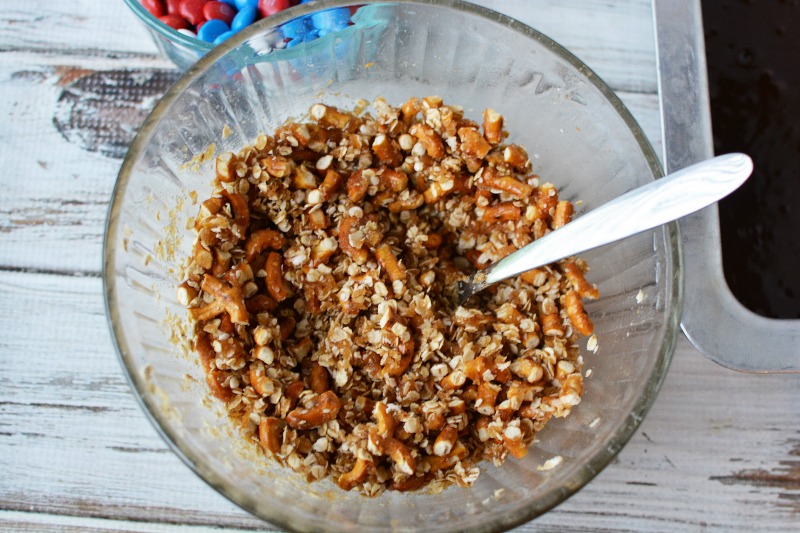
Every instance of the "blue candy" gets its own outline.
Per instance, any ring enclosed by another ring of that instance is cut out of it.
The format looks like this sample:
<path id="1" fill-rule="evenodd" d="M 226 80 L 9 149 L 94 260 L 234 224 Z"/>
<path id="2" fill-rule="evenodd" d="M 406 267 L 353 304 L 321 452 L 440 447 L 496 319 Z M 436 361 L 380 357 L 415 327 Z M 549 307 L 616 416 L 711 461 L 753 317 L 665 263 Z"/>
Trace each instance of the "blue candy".
<path id="1" fill-rule="evenodd" d="M 338 30 L 345 28 L 349 25 L 351 15 L 349 8 L 333 8 L 315 14 L 310 17 L 313 25 L 316 29 L 321 30 L 326 34 Z M 316 0 L 301 0 L 302 5 Z"/>
<path id="2" fill-rule="evenodd" d="M 350 10 L 347 8 L 335 8 L 326 10 L 304 18 L 287 23 L 281 29 L 284 36 L 288 41 L 286 43 L 286 48 L 291 48 L 303 42 L 307 42 L 345 28 L 350 25 Z M 311 2 L 315 0 L 300 0 L 303 4 Z"/>
<path id="3" fill-rule="evenodd" d="M 203 41 L 211 43 L 222 34 L 230 31 L 230 27 L 223 21 L 218 19 L 211 19 L 203 24 L 198 31 L 198 38 Z"/>
<path id="4" fill-rule="evenodd" d="M 231 29 L 233 32 L 237 32 L 248 26 L 254 22 L 257 16 L 257 9 L 253 7 L 244 7 L 236 14 L 231 24 Z"/>
<path id="5" fill-rule="evenodd" d="M 284 36 L 290 39 L 301 38 L 301 42 L 310 28 L 308 16 L 290 21 L 280 27 Z"/>
<path id="6" fill-rule="evenodd" d="M 236 0 L 218 0 L 233 7 L 236 7 Z"/>
<path id="7" fill-rule="evenodd" d="M 289 49 L 294 47 L 304 42 L 303 38 L 298 37 L 298 38 L 291 39 L 291 40 L 286 43 L 285 48 Z"/>
<path id="8" fill-rule="evenodd" d="M 258 0 L 234 0 L 235 7 L 240 11 L 246 7 L 251 7 L 257 9 L 258 5 Z"/>
<path id="9" fill-rule="evenodd" d="M 233 31 L 228 31 L 221 34 L 214 39 L 213 44 L 217 45 L 223 42 L 235 34 L 235 32 Z"/>
<path id="10" fill-rule="evenodd" d="M 311 15 L 311 20 L 314 27 L 320 30 L 324 30 L 333 31 L 342 29 L 348 26 L 350 19 L 350 12 L 348 8 L 337 8 L 335 9 L 330 9 Z"/>

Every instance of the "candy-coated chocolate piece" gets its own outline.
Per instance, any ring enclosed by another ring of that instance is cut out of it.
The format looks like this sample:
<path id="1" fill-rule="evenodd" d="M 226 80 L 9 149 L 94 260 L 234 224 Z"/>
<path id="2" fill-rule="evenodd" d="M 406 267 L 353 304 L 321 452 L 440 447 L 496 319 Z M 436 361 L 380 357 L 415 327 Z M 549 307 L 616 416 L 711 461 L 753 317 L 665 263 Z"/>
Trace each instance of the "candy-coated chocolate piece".
<path id="1" fill-rule="evenodd" d="M 181 15 L 193 25 L 197 26 L 206 20 L 203 10 L 205 4 L 208 0 L 182 0 L 179 11 Z"/>
<path id="2" fill-rule="evenodd" d="M 285 44 L 285 48 L 292 48 L 304 42 L 304 39 L 298 37 L 290 40 Z"/>
<path id="3" fill-rule="evenodd" d="M 258 8 L 259 0 L 234 0 L 237 9 L 241 10 L 245 8 L 245 7 L 249 7 Z"/>
<path id="4" fill-rule="evenodd" d="M 214 39 L 213 44 L 217 45 L 228 39 L 230 37 L 236 33 L 233 31 L 228 31 L 221 34 Z"/>
<path id="5" fill-rule="evenodd" d="M 351 8 L 332 8 L 311 15 L 312 24 L 316 29 L 320 30 L 320 36 L 343 28 L 349 25 L 351 15 L 354 13 Z M 300 3 L 303 4 L 311 2 L 316 0 L 301 0 Z"/>
<path id="6" fill-rule="evenodd" d="M 171 14 L 180 15 L 180 6 L 183 0 L 164 0 L 166 7 L 167 14 Z"/>
<path id="7" fill-rule="evenodd" d="M 313 29 L 311 25 L 311 21 L 309 17 L 303 17 L 301 18 L 292 20 L 281 26 L 281 30 L 284 36 L 291 39 L 298 38 L 305 38 L 309 30 Z"/>
<path id="8" fill-rule="evenodd" d="M 163 0 L 141 0 L 142 6 L 151 14 L 156 17 L 160 17 L 166 15 L 166 8 L 164 4 Z"/>
<path id="9" fill-rule="evenodd" d="M 253 7 L 245 7 L 238 12 L 231 23 L 231 31 L 237 32 L 253 23 L 257 17 L 257 10 Z"/>
<path id="10" fill-rule="evenodd" d="M 291 2 L 288 0 L 259 0 L 258 5 L 259 11 L 262 17 L 267 17 L 272 15 L 287 8 L 291 7 Z"/>
<path id="11" fill-rule="evenodd" d="M 221 20 L 230 26 L 238 11 L 233 7 L 226 3 L 218 1 L 208 1 L 203 7 L 203 12 L 205 19 L 209 20 L 216 19 Z"/>
<path id="12" fill-rule="evenodd" d="M 349 25 L 350 19 L 350 12 L 348 8 L 336 8 L 334 9 L 330 9 L 311 15 L 311 21 L 314 27 L 320 30 L 324 30 L 333 31 L 341 29 Z"/>
<path id="13" fill-rule="evenodd" d="M 189 28 L 189 23 L 182 17 L 177 15 L 171 14 L 162 16 L 158 19 L 165 24 L 176 30 L 187 29 Z"/>
<path id="14" fill-rule="evenodd" d="M 199 39 L 212 44 L 218 36 L 231 30 L 230 27 L 224 21 L 217 19 L 212 19 L 205 22 L 198 30 L 197 34 Z"/>

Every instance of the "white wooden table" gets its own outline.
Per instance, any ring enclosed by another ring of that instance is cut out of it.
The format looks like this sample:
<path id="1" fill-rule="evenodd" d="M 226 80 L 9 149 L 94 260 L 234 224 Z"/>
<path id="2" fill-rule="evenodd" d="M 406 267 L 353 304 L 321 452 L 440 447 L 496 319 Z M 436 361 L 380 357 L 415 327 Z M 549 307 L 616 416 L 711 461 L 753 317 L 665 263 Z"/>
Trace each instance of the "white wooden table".
<path id="1" fill-rule="evenodd" d="M 176 76 L 120 1 L 2 0 L 0 14 L 0 368 L 0 531 L 132 531 L 271 530 L 270 525 L 253 518 L 210 489 L 170 452 L 137 406 L 114 352 L 105 320 L 100 276 L 102 235 L 107 205 L 125 147 L 157 97 Z M 665 384 L 654 406 L 635 436 L 609 467 L 574 497 L 519 531 L 800 531 L 800 375 L 742 375 L 725 370 L 704 359 L 682 338 Z M 652 10 L 649 0 L 483 0 L 485 4 L 524 20 L 567 46 L 600 74 L 631 108 L 658 150 L 661 132 Z"/>

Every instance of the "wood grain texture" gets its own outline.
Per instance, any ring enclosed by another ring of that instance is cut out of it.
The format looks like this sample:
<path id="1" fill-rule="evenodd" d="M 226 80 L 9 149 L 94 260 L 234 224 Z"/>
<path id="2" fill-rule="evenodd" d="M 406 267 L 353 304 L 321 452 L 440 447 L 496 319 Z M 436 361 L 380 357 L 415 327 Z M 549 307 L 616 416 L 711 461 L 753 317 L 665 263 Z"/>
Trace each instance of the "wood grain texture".
<path id="1" fill-rule="evenodd" d="M 155 47 L 146 37 L 143 30 L 137 27 L 138 20 L 122 1 L 100 2 L 89 0 L 73 0 L 69 2 L 54 2 L 50 0 L 6 0 L 0 18 L 0 51 L 28 51 L 42 54 L 74 57 L 80 61 L 87 57 L 124 58 L 145 54 L 155 61 L 160 61 L 167 65 L 166 61 L 157 57 Z"/>
<path id="2" fill-rule="evenodd" d="M 0 419 L 0 531 L 168 532 L 272 530 L 206 486 L 166 446 L 140 409 L 116 357 L 107 328 L 100 277 L 103 225 L 122 150 L 174 73 L 122 2 L 27 0 L 7 0 L 0 15 L 0 154 L 5 169 L 0 178 L 5 192 L 0 199 Z M 759 376 L 731 373 L 703 359 L 682 338 L 662 392 L 637 433 L 609 467 L 579 493 L 548 514 L 524 526 L 519 531 L 593 532 L 660 531 L 796 531 L 800 518 L 800 376 Z M 516 17 L 566 45 L 615 88 L 659 150 L 660 124 L 650 0 L 485 0 L 480 3 Z M 87 119 L 92 104 L 100 111 L 98 123 Z"/>
<path id="3" fill-rule="evenodd" d="M 3 509 L 175 523 L 217 523 L 254 525 L 254 520 L 207 487 L 172 454 L 144 416 L 132 393 L 112 346 L 103 307 L 101 281 L 96 277 L 67 277 L 59 275 L 0 272 L 0 331 L 40 331 L 38 335 L 7 337 L 0 341 L 0 353 L 5 354 L 0 377 L 0 469 L 4 474 L 0 494 Z M 40 361 L 49 372 L 32 371 L 32 361 Z"/>
<path id="4" fill-rule="evenodd" d="M 0 524 L 4 525 L 7 531 L 38 533 L 43 531 L 62 533 L 78 531 L 82 533 L 169 533 L 177 530 L 187 533 L 207 533 L 211 531 L 222 531 L 208 526 L 193 526 L 186 524 L 178 526 L 172 524 L 97 518 L 88 518 L 59 515 L 47 515 L 39 513 L 10 511 L 0 511 Z M 254 531 L 254 529 L 230 528 L 224 528 L 225 533 L 241 533 Z"/>

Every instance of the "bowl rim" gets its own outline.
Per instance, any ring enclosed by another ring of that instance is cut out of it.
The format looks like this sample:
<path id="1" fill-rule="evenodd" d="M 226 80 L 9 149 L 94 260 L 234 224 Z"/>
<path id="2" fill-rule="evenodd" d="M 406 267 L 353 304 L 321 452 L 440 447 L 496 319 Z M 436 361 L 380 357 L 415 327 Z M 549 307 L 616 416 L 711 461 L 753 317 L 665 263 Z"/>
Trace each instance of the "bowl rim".
<path id="1" fill-rule="evenodd" d="M 635 119 L 619 98 L 597 74 L 573 54 L 548 36 L 517 20 L 490 9 L 460 0 L 316 0 L 285 10 L 251 25 L 224 42 L 211 48 L 209 52 L 185 72 L 165 94 L 141 126 L 126 155 L 114 186 L 107 215 L 103 246 L 103 271 L 102 278 L 107 321 L 115 349 L 126 378 L 146 416 L 173 452 L 202 480 L 233 503 L 259 518 L 286 529 L 306 531 L 315 528 L 313 520 L 297 518 L 276 508 L 270 508 L 272 515 L 266 515 L 252 496 L 230 485 L 205 466 L 202 460 L 183 444 L 180 438 L 171 431 L 154 397 L 148 393 L 148 386 L 129 356 L 125 333 L 119 325 L 115 312 L 116 288 L 114 246 L 119 230 L 117 220 L 124 191 L 127 187 L 134 162 L 146 146 L 145 142 L 159 123 L 162 115 L 181 94 L 214 63 L 252 37 L 300 17 L 331 8 L 373 4 L 427 5 L 464 12 L 506 27 L 542 44 L 579 71 L 603 96 L 626 125 L 636 141 L 655 180 L 664 175 L 658 156 Z M 666 276 L 672 290 L 665 302 L 664 338 L 658 350 L 652 371 L 644 385 L 643 391 L 607 446 L 600 450 L 563 482 L 559 490 L 554 490 L 536 504 L 524 506 L 502 521 L 482 524 L 473 530 L 480 531 L 502 531 L 524 524 L 557 506 L 586 485 L 607 466 L 633 435 L 652 405 L 665 379 L 680 331 L 680 318 L 683 302 L 683 254 L 679 227 L 676 221 L 662 226 L 665 250 L 668 258 Z M 143 9 L 136 0 L 124 0 L 130 5 Z"/>

